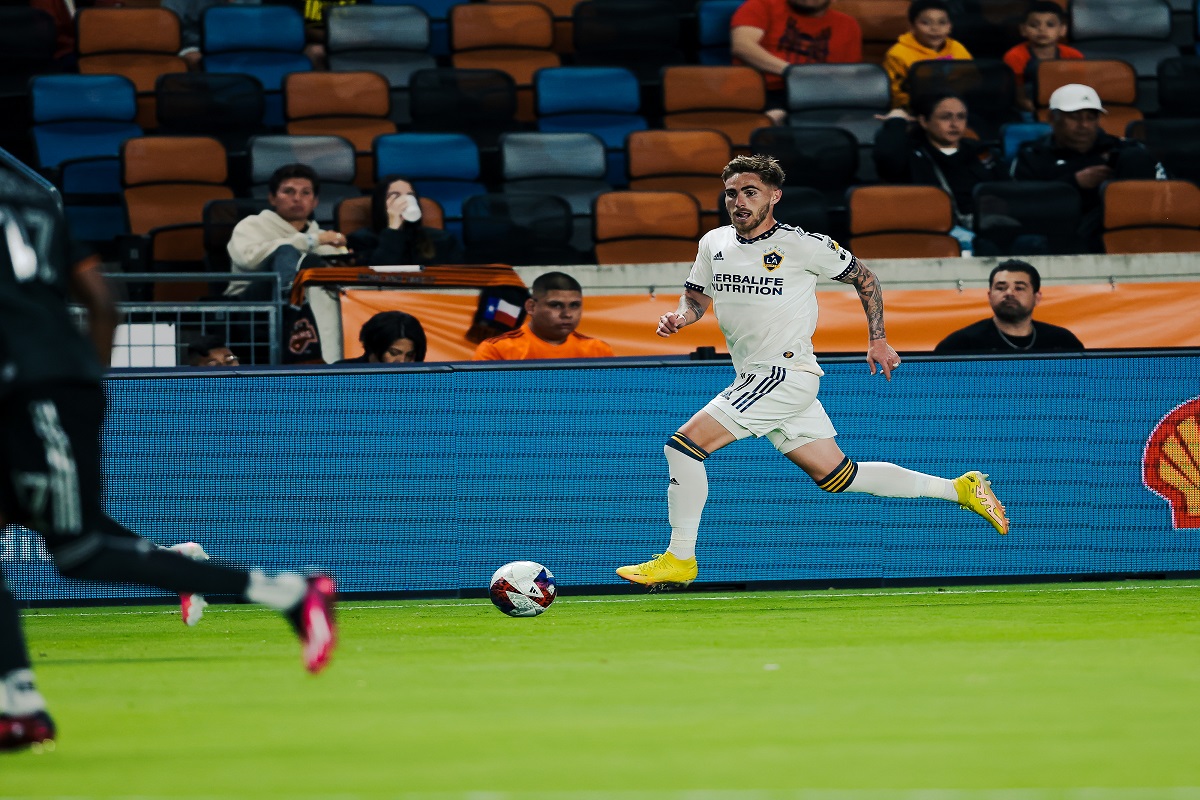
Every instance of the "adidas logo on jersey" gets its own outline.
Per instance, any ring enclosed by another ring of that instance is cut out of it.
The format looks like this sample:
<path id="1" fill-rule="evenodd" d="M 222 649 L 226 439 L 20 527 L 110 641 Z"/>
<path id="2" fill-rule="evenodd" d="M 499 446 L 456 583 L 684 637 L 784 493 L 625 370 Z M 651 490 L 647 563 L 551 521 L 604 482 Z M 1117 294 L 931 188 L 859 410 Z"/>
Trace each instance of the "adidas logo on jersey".
<path id="1" fill-rule="evenodd" d="M 713 261 L 719 260 L 723 260 L 723 255 L 721 251 L 718 251 L 713 257 Z"/>

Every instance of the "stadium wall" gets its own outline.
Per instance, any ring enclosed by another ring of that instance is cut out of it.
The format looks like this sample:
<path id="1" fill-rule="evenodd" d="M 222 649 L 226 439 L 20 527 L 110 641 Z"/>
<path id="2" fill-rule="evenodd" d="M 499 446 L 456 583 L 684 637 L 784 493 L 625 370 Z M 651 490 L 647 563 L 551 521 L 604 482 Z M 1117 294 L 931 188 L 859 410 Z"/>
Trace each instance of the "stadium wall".
<path id="1" fill-rule="evenodd" d="M 196 539 L 215 557 L 272 569 L 316 566 L 333 572 L 347 593 L 477 593 L 500 563 L 529 558 L 549 565 L 564 587 L 609 587 L 619 583 L 612 568 L 659 553 L 667 542 L 665 438 L 732 379 L 729 363 L 623 360 L 569 365 L 442 365 L 404 369 L 293 371 L 222 370 L 116 374 L 106 382 L 111 408 L 105 441 L 106 503 L 113 517 L 162 545 Z M 706 461 L 712 487 L 700 539 L 701 579 L 711 583 L 814 582 L 818 585 L 961 581 L 1071 575 L 1182 573 L 1200 570 L 1200 502 L 1189 514 L 1183 493 L 1152 479 L 1176 507 L 1145 485 L 1143 455 L 1157 427 L 1200 416 L 1200 352 L 990 360 L 909 359 L 892 383 L 869 376 L 861 359 L 826 361 L 821 398 L 838 428 L 843 449 L 858 461 L 886 460 L 948 477 L 976 467 L 990 474 L 1014 521 L 1011 534 L 1002 538 L 980 519 L 943 502 L 824 494 L 764 440 L 736 443 Z M 31 603 L 161 596 L 140 588 L 86 585 L 57 578 L 35 536 L 11 527 L 0 541 L 0 561 L 17 598 Z M 1200 458 L 1186 423 L 1176 441 Z"/>

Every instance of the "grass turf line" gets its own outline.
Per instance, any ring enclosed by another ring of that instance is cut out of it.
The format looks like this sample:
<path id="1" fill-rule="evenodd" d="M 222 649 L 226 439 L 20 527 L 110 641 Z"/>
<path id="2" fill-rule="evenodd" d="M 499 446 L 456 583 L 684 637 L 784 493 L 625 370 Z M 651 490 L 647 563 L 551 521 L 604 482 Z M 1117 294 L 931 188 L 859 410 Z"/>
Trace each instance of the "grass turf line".
<path id="1" fill-rule="evenodd" d="M 338 797 L 468 797 L 470 792 L 498 792 L 487 798 L 643 796 L 737 798 L 924 799 L 1197 798 L 1200 784 L 1200 587 L 1181 582 L 930 590 L 904 590 L 561 598 L 539 619 L 509 619 L 481 601 L 346 603 L 341 616 L 342 644 L 329 671 L 315 679 L 303 673 L 293 635 L 275 614 L 250 607 L 226 607 L 187 630 L 174 612 L 146 613 L 146 609 L 52 609 L 24 615 L 36 669 L 61 733 L 54 753 L 0 756 L 0 796 Z"/>

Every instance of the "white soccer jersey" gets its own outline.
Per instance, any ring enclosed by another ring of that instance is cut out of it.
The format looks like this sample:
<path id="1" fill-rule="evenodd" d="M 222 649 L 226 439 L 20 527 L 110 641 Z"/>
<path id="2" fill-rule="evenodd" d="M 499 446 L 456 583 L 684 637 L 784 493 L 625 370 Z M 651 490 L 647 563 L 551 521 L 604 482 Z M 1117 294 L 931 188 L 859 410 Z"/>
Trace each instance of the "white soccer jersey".
<path id="1" fill-rule="evenodd" d="M 740 238 L 732 224 L 710 231 L 700 239 L 697 258 L 685 286 L 709 296 L 738 374 L 771 365 L 823 374 L 814 357 L 812 339 L 818 316 L 815 290 L 818 274 L 835 279 L 842 276 L 854 265 L 854 257 L 827 236 L 778 223 L 768 231 L 750 240 Z"/>

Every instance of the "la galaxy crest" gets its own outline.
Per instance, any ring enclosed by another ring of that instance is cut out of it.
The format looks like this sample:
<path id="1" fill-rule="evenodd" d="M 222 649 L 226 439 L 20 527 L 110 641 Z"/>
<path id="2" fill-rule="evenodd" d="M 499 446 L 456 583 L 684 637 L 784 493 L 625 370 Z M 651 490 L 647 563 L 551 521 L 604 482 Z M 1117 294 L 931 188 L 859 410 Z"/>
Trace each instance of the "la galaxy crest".
<path id="1" fill-rule="evenodd" d="M 763 266 L 768 272 L 773 271 L 781 265 L 784 259 L 783 255 L 778 249 L 774 248 L 763 254 Z"/>

